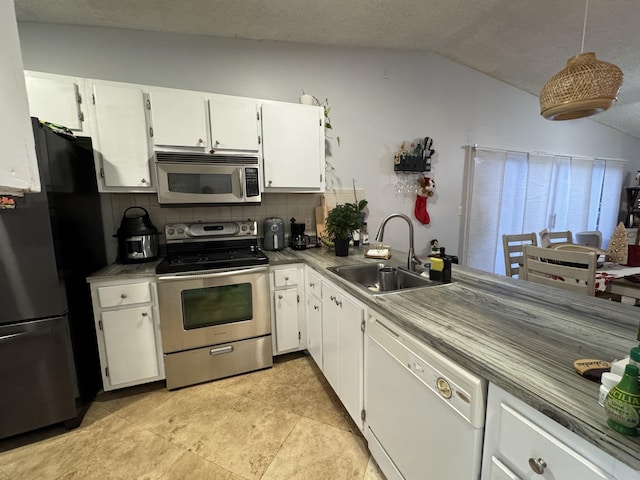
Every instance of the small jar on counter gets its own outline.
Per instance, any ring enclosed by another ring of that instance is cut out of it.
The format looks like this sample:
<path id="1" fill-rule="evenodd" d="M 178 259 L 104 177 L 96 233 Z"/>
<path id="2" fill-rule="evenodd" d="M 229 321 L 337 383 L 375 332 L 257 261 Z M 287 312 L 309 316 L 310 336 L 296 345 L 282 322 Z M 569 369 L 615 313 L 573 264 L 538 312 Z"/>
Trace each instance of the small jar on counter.
<path id="1" fill-rule="evenodd" d="M 599 392 L 599 398 L 598 403 L 603 407 L 607 395 L 613 386 L 617 385 L 620 381 L 622 377 L 614 373 L 608 372 L 604 372 L 601 377 L 601 384 Z"/>

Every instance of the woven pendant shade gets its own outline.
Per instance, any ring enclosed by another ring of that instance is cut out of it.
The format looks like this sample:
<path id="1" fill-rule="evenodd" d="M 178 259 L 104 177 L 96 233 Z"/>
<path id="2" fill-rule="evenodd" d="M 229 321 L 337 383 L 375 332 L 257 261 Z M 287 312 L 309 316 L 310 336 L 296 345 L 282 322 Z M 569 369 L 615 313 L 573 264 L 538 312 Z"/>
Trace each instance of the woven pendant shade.
<path id="1" fill-rule="evenodd" d="M 617 100 L 617 96 L 623 80 L 623 73 L 616 65 L 596 59 L 595 52 L 586 52 L 575 56 L 569 59 L 565 68 L 553 76 L 543 87 L 539 96 L 541 115 L 545 118 L 551 120 L 567 120 L 581 118 L 605 111 Z"/>

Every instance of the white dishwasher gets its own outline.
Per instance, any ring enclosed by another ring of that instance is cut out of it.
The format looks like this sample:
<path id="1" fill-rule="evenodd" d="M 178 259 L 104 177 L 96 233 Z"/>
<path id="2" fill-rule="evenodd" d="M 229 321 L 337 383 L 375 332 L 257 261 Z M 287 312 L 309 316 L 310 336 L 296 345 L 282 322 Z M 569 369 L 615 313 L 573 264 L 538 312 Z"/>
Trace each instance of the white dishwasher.
<path id="1" fill-rule="evenodd" d="M 388 480 L 476 480 L 480 477 L 487 385 L 486 381 L 471 374 L 438 352 L 416 340 L 391 322 L 370 316 L 367 328 L 367 348 L 365 402 L 367 424 L 365 434 L 371 453 Z"/>

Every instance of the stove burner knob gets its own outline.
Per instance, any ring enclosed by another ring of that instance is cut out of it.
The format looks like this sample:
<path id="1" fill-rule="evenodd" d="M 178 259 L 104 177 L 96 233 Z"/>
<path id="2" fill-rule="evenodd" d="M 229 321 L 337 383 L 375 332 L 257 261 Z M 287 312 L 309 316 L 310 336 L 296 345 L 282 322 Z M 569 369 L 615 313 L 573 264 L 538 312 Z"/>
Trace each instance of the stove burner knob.
<path id="1" fill-rule="evenodd" d="M 169 235 L 173 235 L 175 233 L 175 229 L 173 228 L 169 228 L 167 231 L 167 232 Z"/>
<path id="2" fill-rule="evenodd" d="M 182 228 L 178 228 L 178 234 L 182 234 L 184 233 L 184 229 Z"/>
<path id="3" fill-rule="evenodd" d="M 241 230 L 244 231 L 248 230 L 247 229 L 247 225 L 242 224 L 244 225 L 241 226 Z"/>

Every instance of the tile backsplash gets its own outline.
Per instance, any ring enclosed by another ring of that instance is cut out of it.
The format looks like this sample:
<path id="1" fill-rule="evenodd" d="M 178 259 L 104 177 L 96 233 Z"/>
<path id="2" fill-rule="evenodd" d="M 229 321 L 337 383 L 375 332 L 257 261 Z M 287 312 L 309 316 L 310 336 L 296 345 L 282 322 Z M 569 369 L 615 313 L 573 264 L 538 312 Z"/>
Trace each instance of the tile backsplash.
<path id="1" fill-rule="evenodd" d="M 243 220 L 249 219 L 258 221 L 258 235 L 263 236 L 262 227 L 264 219 L 270 217 L 281 217 L 287 225 L 292 217 L 299 223 L 308 223 L 305 232 L 312 236 L 315 232 L 315 208 L 322 205 L 323 200 L 329 208 L 339 204 L 355 201 L 353 189 L 332 189 L 324 193 L 307 193 L 303 194 L 283 193 L 263 193 L 261 205 L 253 206 L 207 206 L 161 207 L 158 203 L 156 194 L 111 194 L 110 198 L 114 235 L 119 227 L 124 212 L 128 207 L 137 206 L 145 208 L 149 213 L 152 222 L 159 231 L 163 231 L 165 224 L 183 222 Z M 355 189 L 358 200 L 366 198 L 364 189 Z M 159 242 L 164 243 L 164 239 L 162 235 Z"/>

